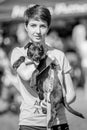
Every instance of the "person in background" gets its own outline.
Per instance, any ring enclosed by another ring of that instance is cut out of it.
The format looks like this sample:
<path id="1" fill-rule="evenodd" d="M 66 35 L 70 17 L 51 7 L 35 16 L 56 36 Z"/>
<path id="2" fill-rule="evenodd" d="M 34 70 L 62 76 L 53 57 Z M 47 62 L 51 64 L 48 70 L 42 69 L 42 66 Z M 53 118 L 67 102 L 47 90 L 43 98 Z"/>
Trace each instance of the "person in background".
<path id="1" fill-rule="evenodd" d="M 15 98 L 17 103 L 17 99 L 19 95 L 18 96 L 18 92 L 16 88 L 14 88 L 17 86 L 17 80 L 16 76 L 12 73 L 10 66 L 10 62 L 6 52 L 5 52 L 3 48 L 0 48 L 0 113 L 1 115 L 9 111 L 11 107 L 11 101 L 10 103 L 11 99 L 13 104 L 13 100 L 12 100 L 14 96 L 14 100 Z M 16 86 L 14 87 L 12 86 Z"/>
<path id="2" fill-rule="evenodd" d="M 24 25 L 29 37 L 29 43 L 27 43 L 23 46 L 21 47 L 17 47 L 12 50 L 11 57 L 11 64 L 12 68 L 16 71 L 17 77 L 19 83 L 17 87 L 16 87 L 20 93 L 22 97 L 22 103 L 20 107 L 19 126 L 19 130 L 49 130 L 47 129 L 56 130 L 69 130 L 69 128 L 65 113 L 65 109 L 62 103 L 61 102 L 60 106 L 57 111 L 56 117 L 54 121 L 54 124 L 49 128 L 48 129 L 48 124 L 50 116 L 50 106 L 50 101 L 49 95 L 52 91 L 54 86 L 53 86 L 56 74 L 56 79 L 60 78 L 59 79 L 62 85 L 61 86 L 63 97 L 65 96 L 68 104 L 72 103 L 75 99 L 76 96 L 74 88 L 71 77 L 70 76 L 71 67 L 65 55 L 61 50 L 49 48 L 45 42 L 45 39 L 51 23 L 51 15 L 49 10 L 44 6 L 39 5 L 35 5 L 27 8 L 24 13 L 24 17 L 25 25 Z M 55 61 L 57 65 L 57 70 L 55 75 L 54 70 L 50 68 L 49 75 L 45 81 L 43 83 L 43 89 L 42 86 L 41 85 L 39 89 L 38 86 L 33 86 L 34 82 L 32 82 L 34 78 L 33 76 L 36 76 L 33 74 L 38 74 L 37 71 L 39 68 L 41 61 L 47 57 L 51 61 Z M 65 80 L 65 86 L 63 86 L 63 76 Z M 41 88 L 42 88 L 42 91 L 41 92 Z"/>
<path id="3" fill-rule="evenodd" d="M 54 31 L 52 31 L 47 35 L 46 40 L 46 44 L 51 47 L 59 50 L 64 51 L 64 45 L 61 38 L 60 37 L 57 32 L 53 30 Z"/>
<path id="4" fill-rule="evenodd" d="M 0 47 L 0 113 L 2 113 L 8 109 L 8 104 L 6 100 L 7 100 L 8 89 L 7 88 L 4 84 L 3 78 L 5 77 L 9 70 L 9 61 L 7 56 L 6 53 L 3 48 Z"/>
<path id="5" fill-rule="evenodd" d="M 17 39 L 20 47 L 25 45 L 25 44 L 28 40 L 27 32 L 26 31 L 23 23 L 22 23 L 18 25 L 16 33 Z"/>
<path id="6" fill-rule="evenodd" d="M 87 99 L 87 39 L 86 38 L 87 34 L 86 25 L 82 23 L 81 23 L 77 25 L 76 25 L 73 30 L 73 41 L 75 42 L 77 50 L 78 53 L 81 58 L 81 64 L 84 74 L 84 83 L 83 88 L 84 86 L 84 93 L 86 101 Z"/>

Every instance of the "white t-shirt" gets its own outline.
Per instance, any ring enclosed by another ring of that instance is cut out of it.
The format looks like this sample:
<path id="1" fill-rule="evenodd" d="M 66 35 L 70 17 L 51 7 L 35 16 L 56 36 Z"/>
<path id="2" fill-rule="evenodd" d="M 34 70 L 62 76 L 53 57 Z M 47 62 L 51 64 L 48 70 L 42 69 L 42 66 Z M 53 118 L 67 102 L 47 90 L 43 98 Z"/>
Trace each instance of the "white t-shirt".
<path id="1" fill-rule="evenodd" d="M 42 110 L 43 105 L 46 109 L 46 103 L 44 102 L 45 100 L 40 101 L 39 97 L 34 97 L 31 93 L 30 94 L 27 90 L 24 85 L 21 81 L 20 77 L 17 74 L 17 76 L 19 83 L 18 85 L 19 89 L 21 95 L 23 100 L 22 99 L 22 103 L 20 107 L 20 114 L 19 121 L 19 125 L 36 126 L 47 126 L 47 114 L 44 114 Z M 52 59 L 56 58 L 59 66 L 58 75 L 62 85 L 63 82 L 62 71 L 65 73 L 68 73 L 71 69 L 71 67 L 66 57 L 62 51 L 55 49 L 53 50 L 49 50 L 47 53 L 48 57 L 50 57 Z M 17 47 L 12 51 L 11 58 L 11 66 L 13 66 L 14 62 L 18 60 L 20 56 L 25 56 L 27 55 L 26 51 L 23 47 L 21 48 Z M 58 112 L 58 115 L 56 124 L 62 124 L 67 122 L 67 120 L 65 114 L 65 109 L 63 105 L 64 104 L 61 104 Z M 52 76 L 53 78 L 53 75 Z"/>

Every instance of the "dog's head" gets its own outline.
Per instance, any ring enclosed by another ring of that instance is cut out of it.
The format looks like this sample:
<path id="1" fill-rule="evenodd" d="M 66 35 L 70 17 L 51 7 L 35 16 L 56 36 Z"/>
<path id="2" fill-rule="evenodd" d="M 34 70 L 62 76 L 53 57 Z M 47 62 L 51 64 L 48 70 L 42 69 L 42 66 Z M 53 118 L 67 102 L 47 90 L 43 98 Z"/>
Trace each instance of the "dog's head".
<path id="1" fill-rule="evenodd" d="M 28 48 L 27 52 L 27 56 L 31 59 L 36 62 L 40 62 L 40 61 L 42 58 L 44 54 L 44 49 L 42 45 L 38 44 L 32 44 L 34 43 L 30 44 L 30 46 Z"/>

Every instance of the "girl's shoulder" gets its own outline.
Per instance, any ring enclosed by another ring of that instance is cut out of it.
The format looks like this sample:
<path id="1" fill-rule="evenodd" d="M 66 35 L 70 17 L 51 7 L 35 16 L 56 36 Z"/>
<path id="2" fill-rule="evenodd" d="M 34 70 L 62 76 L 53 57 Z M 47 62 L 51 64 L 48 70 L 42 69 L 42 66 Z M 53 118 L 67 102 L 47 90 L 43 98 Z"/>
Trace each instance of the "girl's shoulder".
<path id="1" fill-rule="evenodd" d="M 26 56 L 26 51 L 25 53 L 24 47 L 15 47 L 11 52 L 10 60 L 12 65 L 15 61 L 16 61 L 22 56 L 26 57 L 24 56 Z"/>
<path id="2" fill-rule="evenodd" d="M 65 55 L 63 51 L 56 49 L 52 49 L 54 50 L 49 50 L 47 54 L 48 54 L 48 58 L 49 56 L 52 60 L 56 59 L 57 63 L 60 67 L 62 69 L 63 68 L 64 60 Z"/>
<path id="3" fill-rule="evenodd" d="M 25 47 L 16 47 L 12 50 L 11 55 L 16 56 L 20 55 L 18 56 L 22 55 L 25 55 L 26 53 L 25 49 L 23 48 Z"/>
<path id="4" fill-rule="evenodd" d="M 48 56 L 53 57 L 59 60 L 63 60 L 65 55 L 63 51 L 57 49 L 54 49 L 50 50 L 47 52 Z"/>

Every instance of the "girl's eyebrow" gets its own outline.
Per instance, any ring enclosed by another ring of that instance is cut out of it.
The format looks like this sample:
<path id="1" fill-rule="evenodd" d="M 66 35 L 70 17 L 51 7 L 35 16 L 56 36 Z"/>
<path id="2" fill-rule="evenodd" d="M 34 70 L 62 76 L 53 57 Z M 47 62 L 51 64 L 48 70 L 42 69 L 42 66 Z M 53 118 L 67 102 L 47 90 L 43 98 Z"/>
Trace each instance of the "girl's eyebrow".
<path id="1" fill-rule="evenodd" d="M 31 24 L 37 24 L 35 23 L 31 22 L 33 23 L 28 23 Z"/>

